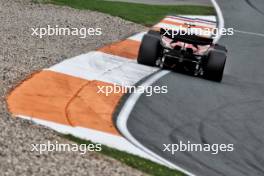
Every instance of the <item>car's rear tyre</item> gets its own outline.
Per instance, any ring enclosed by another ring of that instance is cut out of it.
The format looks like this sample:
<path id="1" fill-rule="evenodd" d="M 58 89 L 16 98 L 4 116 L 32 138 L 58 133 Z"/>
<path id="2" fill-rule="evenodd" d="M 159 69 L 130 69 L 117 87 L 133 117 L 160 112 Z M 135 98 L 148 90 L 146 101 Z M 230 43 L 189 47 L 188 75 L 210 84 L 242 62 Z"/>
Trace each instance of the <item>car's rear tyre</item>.
<path id="1" fill-rule="evenodd" d="M 208 59 L 206 65 L 205 63 L 204 74 L 205 78 L 211 80 L 219 82 L 223 81 L 222 80 L 224 71 L 226 60 L 226 52 L 225 52 L 221 50 L 211 50 L 208 55 Z"/>
<path id="2" fill-rule="evenodd" d="M 149 30 L 147 34 L 152 35 L 158 38 L 159 40 L 161 37 L 160 32 L 158 31 L 153 30 Z"/>
<path id="3" fill-rule="evenodd" d="M 138 63 L 151 66 L 156 66 L 156 61 L 158 58 L 160 51 L 161 48 L 160 39 L 156 37 L 155 36 L 150 34 L 145 34 L 142 40 L 142 42 L 139 51 L 138 60 L 137 58 Z"/>
<path id="4" fill-rule="evenodd" d="M 227 52 L 227 50 L 225 46 L 217 44 L 215 44 L 214 49 L 224 51 L 222 52 Z"/>

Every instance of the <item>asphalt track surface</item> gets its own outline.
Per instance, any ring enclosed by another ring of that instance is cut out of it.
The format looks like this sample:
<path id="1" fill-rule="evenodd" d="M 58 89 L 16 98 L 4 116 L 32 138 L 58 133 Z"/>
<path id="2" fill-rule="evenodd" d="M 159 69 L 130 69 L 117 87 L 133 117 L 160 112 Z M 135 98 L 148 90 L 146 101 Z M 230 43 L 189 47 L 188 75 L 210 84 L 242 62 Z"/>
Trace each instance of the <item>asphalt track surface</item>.
<path id="1" fill-rule="evenodd" d="M 143 95 L 141 97 L 135 106 L 128 120 L 128 128 L 131 134 L 146 147 L 161 156 L 197 176 L 264 176 L 264 68 L 264 37 L 259 34 L 252 33 L 264 33 L 264 4 L 263 0 L 222 0 L 218 2 L 224 15 L 226 28 L 231 27 L 243 32 L 236 32 L 234 36 L 222 37 L 220 43 L 226 45 L 229 51 L 226 72 L 222 83 L 217 83 L 173 72 L 163 77 L 153 85 L 168 85 L 168 94 L 157 94 L 150 97 Z M 207 152 L 178 152 L 174 155 L 168 152 L 162 152 L 163 148 L 162 144 L 174 143 L 178 143 L 179 140 L 188 141 L 192 143 L 225 144 L 230 143 L 234 144 L 235 152 L 222 152 L 217 155 L 213 155 Z"/>

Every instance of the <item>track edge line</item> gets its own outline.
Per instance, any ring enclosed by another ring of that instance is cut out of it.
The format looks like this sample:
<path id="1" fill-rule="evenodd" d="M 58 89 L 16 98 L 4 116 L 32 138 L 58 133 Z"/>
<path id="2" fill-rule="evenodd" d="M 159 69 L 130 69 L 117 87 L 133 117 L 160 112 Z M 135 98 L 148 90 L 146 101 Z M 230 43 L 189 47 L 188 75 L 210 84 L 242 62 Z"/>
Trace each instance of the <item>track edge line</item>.
<path id="1" fill-rule="evenodd" d="M 135 139 L 129 131 L 127 127 L 127 123 L 129 116 L 135 105 L 137 101 L 143 93 L 137 93 L 133 92 L 128 98 L 117 115 L 116 120 L 116 126 L 122 135 L 129 141 L 137 147 L 148 154 L 155 159 L 161 162 L 159 163 L 162 164 L 173 169 L 175 169 L 184 173 L 190 176 L 197 176 L 192 173 L 184 169 L 165 159 L 161 157 L 147 148 L 142 145 L 137 139 Z M 141 86 L 147 86 L 151 85 L 164 76 L 170 73 L 170 71 L 168 71 L 160 70 L 142 83 Z M 216 0 L 211 0 L 212 3 L 216 11 L 218 24 L 218 29 L 224 28 L 225 25 L 224 20 L 223 14 Z M 220 40 L 221 36 L 222 35 L 215 36 L 214 43 L 216 43 Z"/>

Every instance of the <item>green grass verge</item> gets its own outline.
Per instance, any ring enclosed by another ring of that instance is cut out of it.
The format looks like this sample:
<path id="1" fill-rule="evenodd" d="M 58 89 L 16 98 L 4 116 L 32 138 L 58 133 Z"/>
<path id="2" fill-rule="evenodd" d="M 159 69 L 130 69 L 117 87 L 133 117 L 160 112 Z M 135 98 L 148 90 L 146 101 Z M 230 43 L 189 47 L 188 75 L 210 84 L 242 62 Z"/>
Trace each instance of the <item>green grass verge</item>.
<path id="1" fill-rule="evenodd" d="M 166 167 L 153 162 L 134 155 L 111 148 L 106 146 L 102 146 L 102 150 L 100 153 L 111 157 L 122 162 L 131 167 L 150 175 L 155 176 L 185 176 L 184 174 L 180 172 Z M 78 144 L 91 144 L 92 142 L 77 138 L 71 135 L 64 135 L 62 136 Z"/>
<path id="2" fill-rule="evenodd" d="M 213 7 L 206 6 L 182 5 L 149 5 L 133 3 L 119 2 L 112 2 L 101 0 L 33 0 L 36 2 L 41 1 L 45 3 L 50 3 L 58 5 L 63 5 L 68 6 L 79 9 L 86 9 L 90 10 L 97 11 L 109 14 L 113 16 L 117 16 L 130 21 L 144 25 L 150 26 L 156 23 L 160 20 L 165 16 L 169 14 L 173 14 L 204 15 L 211 15 L 215 14 Z"/>

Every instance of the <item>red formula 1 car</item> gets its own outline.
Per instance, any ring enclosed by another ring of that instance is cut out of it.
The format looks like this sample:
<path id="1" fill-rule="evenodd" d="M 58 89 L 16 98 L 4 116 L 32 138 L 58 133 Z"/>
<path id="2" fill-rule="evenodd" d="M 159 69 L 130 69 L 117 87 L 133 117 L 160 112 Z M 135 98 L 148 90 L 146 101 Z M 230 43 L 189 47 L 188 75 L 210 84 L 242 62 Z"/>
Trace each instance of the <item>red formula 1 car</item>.
<path id="1" fill-rule="evenodd" d="M 157 66 L 161 68 L 172 69 L 197 76 L 201 76 L 207 79 L 219 82 L 221 82 L 223 75 L 226 59 L 227 49 L 223 46 L 213 43 L 213 38 L 211 37 L 200 36 L 195 34 L 183 34 L 178 31 L 176 32 L 171 29 L 165 29 L 161 28 L 159 31 L 155 31 L 151 30 L 146 34 L 144 36 L 140 48 L 138 58 L 138 63 L 151 66 Z"/>

